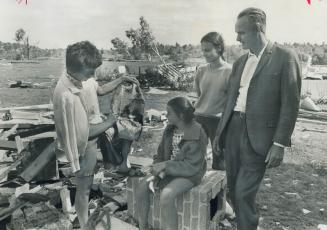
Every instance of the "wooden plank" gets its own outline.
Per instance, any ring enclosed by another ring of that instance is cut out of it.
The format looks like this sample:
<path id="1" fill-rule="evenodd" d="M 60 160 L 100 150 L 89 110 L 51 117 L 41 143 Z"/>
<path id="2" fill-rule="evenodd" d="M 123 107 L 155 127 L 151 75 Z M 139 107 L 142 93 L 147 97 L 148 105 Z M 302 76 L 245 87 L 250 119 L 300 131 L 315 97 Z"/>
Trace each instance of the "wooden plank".
<path id="1" fill-rule="evenodd" d="M 35 140 L 49 138 L 53 138 L 55 139 L 57 137 L 56 132 L 44 132 L 46 133 L 42 133 L 31 136 L 24 138 L 22 138 L 20 139 L 24 142 L 30 142 Z"/>
<path id="2" fill-rule="evenodd" d="M 140 229 L 136 227 L 117 218 L 113 216 L 111 216 L 111 226 L 113 230 L 119 229 L 130 230 L 137 230 Z"/>
<path id="3" fill-rule="evenodd" d="M 17 150 L 17 146 L 15 141 L 0 140 L 0 149 L 9 150 Z"/>
<path id="4" fill-rule="evenodd" d="M 135 156 L 130 155 L 129 154 L 128 159 L 130 163 L 130 164 L 138 166 L 149 167 L 153 162 L 152 158 L 139 157 L 135 157 Z"/>
<path id="5" fill-rule="evenodd" d="M 17 152 L 18 154 L 22 152 L 21 151 L 25 148 L 24 144 L 19 135 L 17 135 L 16 137 L 15 135 L 15 140 L 17 148 Z"/>
<path id="6" fill-rule="evenodd" d="M 303 109 L 300 109 L 299 112 L 302 113 L 306 113 L 310 114 L 319 115 L 326 117 L 327 117 L 327 112 L 319 111 L 320 112 L 315 111 L 311 111 Z"/>
<path id="7" fill-rule="evenodd" d="M 17 130 L 16 135 L 18 135 L 22 138 L 27 138 L 31 136 L 47 132 L 54 131 L 55 131 L 55 127 L 54 124 L 49 124 L 51 125 L 40 125 L 36 126 L 31 129 L 20 129 L 21 127 Z M 14 140 L 14 137 L 11 136 L 7 138 L 10 140 Z"/>
<path id="8" fill-rule="evenodd" d="M 24 206 L 29 202 L 26 201 L 20 201 L 16 202 L 16 204 L 10 207 L 6 208 L 0 210 L 0 221 L 3 220 L 9 216 L 12 215 L 13 212 L 18 209 L 23 207 Z"/>
<path id="9" fill-rule="evenodd" d="M 7 150 L 21 150 L 25 148 L 28 144 L 29 143 L 23 143 L 20 141 L 17 140 L 20 138 L 16 138 L 16 141 L 0 140 L 0 149 Z M 20 146 L 17 146 L 17 142 L 18 144 Z"/>
<path id="10" fill-rule="evenodd" d="M 10 112 L 13 119 L 19 119 L 34 120 L 38 120 L 42 119 L 42 113 L 38 112 L 31 112 L 15 110 L 11 110 Z"/>
<path id="11" fill-rule="evenodd" d="M 52 158 L 55 154 L 56 144 L 57 143 L 53 142 L 52 143 L 48 145 L 38 157 L 22 172 L 19 176 L 25 180 L 26 182 L 30 182 L 44 167 Z"/>
<path id="12" fill-rule="evenodd" d="M 181 76 L 183 75 L 177 68 L 171 65 L 167 65 L 168 66 L 164 66 L 162 69 L 169 72 L 173 72 L 173 73 L 178 75 Z"/>
<path id="13" fill-rule="evenodd" d="M 17 123 L 19 126 L 19 128 L 32 128 L 36 126 L 43 125 L 50 125 L 54 124 L 54 121 L 51 119 L 42 118 L 41 120 L 34 120 L 20 119 L 16 119 L 5 121 L 0 120 L 0 129 L 9 129 L 16 125 Z"/>
<path id="14" fill-rule="evenodd" d="M 13 163 L 4 171 L 0 174 L 0 181 L 1 181 L 5 178 L 6 178 L 9 172 L 20 164 L 22 159 L 23 159 L 24 155 L 22 155 Z"/>
<path id="15" fill-rule="evenodd" d="M 299 113 L 299 117 L 313 119 L 323 121 L 327 121 L 327 113 L 325 112 L 317 112 L 309 111 L 301 109 L 300 109 Z"/>
<path id="16" fill-rule="evenodd" d="M 327 131 L 323 130 L 315 129 L 309 129 L 305 128 L 301 131 L 315 132 L 323 133 L 327 133 Z"/>
<path id="17" fill-rule="evenodd" d="M 1 135 L 0 139 L 4 140 L 9 137 L 9 136 L 14 134 L 16 131 L 19 125 L 17 124 L 15 124 L 10 130 L 6 131 Z"/>
<path id="18" fill-rule="evenodd" d="M 0 112 L 3 112 L 9 110 L 53 110 L 53 105 L 51 104 L 44 104 L 40 105 L 34 105 L 28 106 L 14 107 L 10 107 L 0 108 Z"/>
<path id="19" fill-rule="evenodd" d="M 299 122 L 303 122 L 315 124 L 322 125 L 327 125 L 327 122 L 314 120 L 311 119 L 299 118 L 296 120 Z"/>
<path id="20" fill-rule="evenodd" d="M 73 213 L 73 209 L 71 203 L 70 195 L 70 191 L 68 190 L 67 186 L 64 186 L 60 191 L 60 196 L 62 203 L 62 209 L 65 214 Z"/>

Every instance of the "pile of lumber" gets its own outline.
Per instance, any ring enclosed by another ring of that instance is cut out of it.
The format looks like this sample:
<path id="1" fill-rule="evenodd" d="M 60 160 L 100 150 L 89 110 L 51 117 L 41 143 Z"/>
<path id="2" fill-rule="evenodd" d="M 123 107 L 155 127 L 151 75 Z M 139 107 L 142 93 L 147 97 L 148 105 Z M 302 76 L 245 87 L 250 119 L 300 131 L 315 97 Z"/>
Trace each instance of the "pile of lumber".
<path id="1" fill-rule="evenodd" d="M 327 112 L 317 112 L 311 111 L 300 109 L 299 113 L 299 117 L 310 119 L 319 120 L 319 121 L 323 121 L 327 122 Z"/>
<path id="2" fill-rule="evenodd" d="M 193 87 L 194 76 L 196 67 L 191 69 L 195 71 L 193 71 L 185 72 L 187 71 L 182 71 L 178 68 L 171 64 L 161 64 L 163 65 L 158 65 L 157 68 L 158 72 L 166 79 L 167 79 L 171 86 L 176 89 L 189 89 Z"/>
<path id="3" fill-rule="evenodd" d="M 53 115 L 53 108 L 51 104 L 43 105 L 0 108 L 0 226 L 7 226 L 7 229 L 21 230 L 26 229 L 72 229 L 74 223 L 78 222 L 73 200 L 70 198 L 75 196 L 76 188 L 76 180 L 67 159 L 59 157 L 65 155 L 56 148 L 56 136 Z M 95 175 L 90 196 L 89 210 L 92 214 L 89 219 L 90 229 L 110 229 L 108 224 L 111 220 L 112 229 L 122 229 L 121 225 L 125 229 L 135 229 L 132 225 L 123 222 L 112 216 L 127 209 L 126 184 L 126 177 L 120 177 L 111 173 L 107 175 L 102 167 Z M 101 228 L 101 223 L 106 223 Z"/>
<path id="4" fill-rule="evenodd" d="M 322 112 L 324 111 L 319 112 L 304 110 L 305 109 L 300 109 L 298 117 L 298 121 L 308 122 L 311 123 L 327 125 L 327 112 Z"/>
<path id="5" fill-rule="evenodd" d="M 0 173 L 0 181 L 6 179 L 10 171 L 24 164 L 24 169 L 21 173 L 22 178 L 29 182 L 47 165 L 54 156 L 55 145 L 54 140 L 56 137 L 53 116 L 52 104 L 45 104 L 47 105 L 25 106 L 21 107 L 1 108 L 0 111 L 0 115 L 2 119 L 0 119 L 0 143 L 1 157 L 0 162 L 5 156 L 9 161 L 2 168 L 6 167 L 8 168 Z M 31 161 L 29 167 L 27 167 L 27 161 Z M 10 158 L 12 161 L 10 164 Z"/>
<path id="6" fill-rule="evenodd" d="M 27 226 L 45 227 L 51 224 L 55 227 L 64 226 L 68 229 L 71 224 L 68 220 L 64 220 L 54 206 L 46 203 L 49 199 L 49 190 L 44 190 L 40 186 L 36 186 L 36 183 L 45 183 L 51 180 L 54 181 L 59 179 L 58 166 L 56 159 L 55 128 L 53 118 L 53 109 L 51 104 L 41 105 L 16 107 L 0 108 L 0 191 L 6 191 L 5 193 L 0 192 L 0 221 L 5 221 L 12 217 L 10 224 L 12 229 L 27 229 Z M 24 215 L 24 211 L 29 210 L 28 218 L 22 218 L 22 215 L 26 217 L 27 211 Z"/>

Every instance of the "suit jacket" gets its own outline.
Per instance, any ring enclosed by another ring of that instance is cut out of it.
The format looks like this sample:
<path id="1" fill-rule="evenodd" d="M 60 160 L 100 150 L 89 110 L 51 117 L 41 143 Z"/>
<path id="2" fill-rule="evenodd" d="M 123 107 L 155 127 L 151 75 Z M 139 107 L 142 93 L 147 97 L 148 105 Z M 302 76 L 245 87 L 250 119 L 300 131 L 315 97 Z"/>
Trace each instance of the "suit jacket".
<path id="1" fill-rule="evenodd" d="M 247 95 L 246 108 L 246 122 L 249 139 L 254 150 L 261 155 L 266 155 L 274 141 L 289 147 L 291 137 L 297 118 L 299 108 L 301 85 L 301 69 L 298 57 L 294 51 L 275 45 L 269 42 L 258 64 L 250 83 Z M 219 125 L 217 132 L 219 146 L 222 150 L 225 144 L 224 139 L 227 127 L 233 112 L 239 92 L 240 82 L 242 74 L 248 56 L 247 53 L 234 62 L 228 88 L 228 96 L 225 110 Z"/>

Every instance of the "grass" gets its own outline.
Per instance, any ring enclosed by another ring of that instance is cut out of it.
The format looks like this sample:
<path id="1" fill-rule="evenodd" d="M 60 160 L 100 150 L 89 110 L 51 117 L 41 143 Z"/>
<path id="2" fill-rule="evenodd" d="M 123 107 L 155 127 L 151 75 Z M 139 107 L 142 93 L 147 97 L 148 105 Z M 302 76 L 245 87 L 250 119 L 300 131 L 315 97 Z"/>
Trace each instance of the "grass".
<path id="1" fill-rule="evenodd" d="M 326 191 L 327 187 L 327 146 L 324 144 L 327 139 L 327 134 L 317 131 L 326 130 L 326 126 L 304 123 L 297 123 L 292 138 L 292 148 L 288 148 L 286 151 L 283 164 L 279 167 L 267 170 L 264 181 L 263 181 L 257 197 L 257 203 L 262 219 L 260 225 L 263 229 L 270 230 L 306 230 L 317 229 L 318 224 L 327 224 L 327 195 Z M 162 134 L 161 131 L 149 131 L 143 133 L 139 141 L 134 143 L 135 150 L 141 149 L 143 150 L 135 153 L 137 155 L 150 157 L 155 153 Z M 166 102 L 172 97 L 176 96 L 181 93 L 173 91 L 166 95 L 146 95 L 147 109 L 152 108 L 164 111 Z M 303 208 L 312 211 L 307 214 L 303 214 Z M 320 209 L 326 210 L 321 213 Z M 183 96 L 187 95 L 183 92 Z"/>
<path id="2" fill-rule="evenodd" d="M 326 126 L 306 123 L 297 123 L 292 140 L 293 147 L 286 152 L 283 165 L 277 168 L 271 169 L 267 171 L 257 198 L 259 210 L 263 219 L 260 225 L 267 230 L 283 229 L 296 230 L 317 229 L 317 224 L 327 224 L 327 147 L 326 142 L 327 138 L 327 134 L 316 131 L 326 130 Z M 10 89 L 3 86 L 0 92 L 0 107 L 29 105 L 49 103 L 52 94 L 52 90 L 46 89 Z M 155 131 L 150 129 L 143 133 L 139 141 L 133 144 L 134 150 L 143 150 L 141 151 L 134 151 L 134 155 L 151 157 L 156 151 L 163 131 Z M 168 94 L 162 95 L 154 95 L 145 93 L 146 105 L 146 110 L 151 109 L 164 110 L 169 99 L 176 96 L 186 96 L 188 93 L 176 91 L 168 91 Z M 21 78 L 28 80 L 33 77 L 40 80 L 44 76 L 52 75 L 56 76 L 60 73 L 59 69 L 46 71 L 46 66 L 37 71 L 32 69 L 30 74 Z M 0 83 L 6 83 L 7 79 L 11 80 L 17 80 L 24 68 L 17 68 L 13 70 L 7 70 L 4 77 Z M 303 214 L 303 208 L 312 211 L 307 214 Z M 33 76 L 35 72 L 39 76 Z M 320 209 L 326 209 L 321 213 Z M 271 183 L 271 187 L 266 186 Z M 14 79 L 10 76 L 15 76 Z"/>
<path id="3" fill-rule="evenodd" d="M 317 229 L 318 224 L 327 224 L 327 196 L 326 190 L 327 186 L 327 170 L 323 169 L 317 169 L 308 164 L 299 165 L 293 164 L 283 164 L 282 166 L 267 171 L 266 175 L 258 195 L 258 206 L 263 220 L 261 226 L 265 229 L 288 229 L 292 230 Z M 304 208 L 312 212 L 306 214 L 302 213 Z M 266 186 L 267 183 L 271 184 L 271 187 Z M 320 209 L 324 209 L 325 211 L 321 213 Z M 268 209 L 262 209 L 265 205 Z M 266 181 L 269 177 L 270 181 Z"/>

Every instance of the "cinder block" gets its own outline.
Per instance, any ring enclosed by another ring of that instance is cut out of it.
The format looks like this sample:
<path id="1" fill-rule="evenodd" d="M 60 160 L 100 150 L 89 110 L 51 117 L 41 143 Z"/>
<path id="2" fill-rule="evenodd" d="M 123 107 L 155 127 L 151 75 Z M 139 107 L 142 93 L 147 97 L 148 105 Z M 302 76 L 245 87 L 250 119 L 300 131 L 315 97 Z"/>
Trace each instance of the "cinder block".
<path id="1" fill-rule="evenodd" d="M 132 190 L 133 186 L 133 178 L 128 178 L 126 184 L 126 189 L 128 189 Z"/>
<path id="2" fill-rule="evenodd" d="M 207 183 L 205 184 L 204 184 L 201 188 L 199 192 L 200 194 L 200 202 L 203 203 L 207 203 L 211 200 L 212 194 L 212 183 Z"/>
<path id="3" fill-rule="evenodd" d="M 153 225 L 154 229 L 162 229 L 160 227 L 160 223 L 159 219 L 155 219 L 154 222 L 154 227 Z"/>
<path id="4" fill-rule="evenodd" d="M 183 224 L 183 220 L 182 215 L 178 215 L 178 229 L 182 229 Z"/>
<path id="5" fill-rule="evenodd" d="M 136 199 L 134 199 L 133 204 L 133 216 L 136 217 L 138 216 L 138 210 L 136 202 Z"/>
<path id="6" fill-rule="evenodd" d="M 188 227 L 190 227 L 191 222 L 190 218 L 191 220 L 191 204 L 188 202 L 184 202 L 184 212 L 183 219 L 184 217 L 183 222 L 184 220 L 183 226 Z"/>
<path id="7" fill-rule="evenodd" d="M 153 204 L 154 204 L 153 208 L 154 210 L 153 209 L 154 218 L 156 219 L 160 219 L 160 208 L 161 210 L 160 203 L 160 196 L 156 194 L 154 198 L 153 199 Z"/>
<path id="8" fill-rule="evenodd" d="M 193 217 L 191 221 L 191 228 L 189 229 L 194 230 L 199 230 L 199 220 L 196 216 L 196 218 Z"/>
<path id="9" fill-rule="evenodd" d="M 200 205 L 199 212 L 200 217 L 199 224 L 199 230 L 202 229 L 209 229 L 210 219 L 210 205 L 208 204 L 206 205 Z"/>
<path id="10" fill-rule="evenodd" d="M 127 191 L 127 195 L 128 211 L 129 215 L 133 215 L 134 213 L 134 204 L 133 206 L 134 201 L 133 192 L 131 191 Z"/>
<path id="11" fill-rule="evenodd" d="M 222 187 L 222 181 L 218 181 L 215 183 L 213 183 L 212 188 L 212 197 L 211 197 L 212 199 L 221 191 Z"/>
<path id="12" fill-rule="evenodd" d="M 181 196 L 177 197 L 177 212 L 183 212 L 183 198 L 184 197 Z"/>
<path id="13" fill-rule="evenodd" d="M 198 218 L 199 206 L 199 193 L 194 193 L 193 191 L 192 196 L 192 200 L 191 204 L 192 208 L 192 214 L 193 216 L 197 216 Z"/>
<path id="14" fill-rule="evenodd" d="M 218 223 L 222 215 L 225 211 L 226 189 L 226 182 L 225 173 L 221 171 L 208 171 L 201 184 L 193 188 L 188 192 L 178 197 L 175 202 L 178 214 L 178 230 L 206 230 L 218 228 Z M 150 196 L 149 224 L 156 230 L 162 229 L 163 227 L 161 222 L 162 218 L 162 211 L 160 205 L 160 193 L 156 191 L 156 194 Z M 136 216 L 137 210 L 134 206 L 135 198 L 135 192 L 140 182 L 139 178 L 128 178 L 127 183 L 127 190 L 128 212 L 134 219 Z M 218 209 L 211 220 L 210 218 L 210 201 L 216 197 L 218 197 Z M 134 191 L 134 194 L 129 191 Z"/>
<path id="15" fill-rule="evenodd" d="M 186 193 L 184 193 L 183 196 L 183 200 L 186 201 L 190 201 L 190 194 L 192 193 L 188 192 Z"/>
<path id="16" fill-rule="evenodd" d="M 153 205 L 151 205 L 149 211 L 148 218 L 148 222 L 150 226 L 154 226 L 153 210 Z"/>

